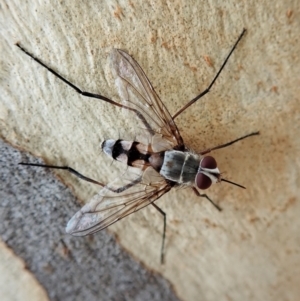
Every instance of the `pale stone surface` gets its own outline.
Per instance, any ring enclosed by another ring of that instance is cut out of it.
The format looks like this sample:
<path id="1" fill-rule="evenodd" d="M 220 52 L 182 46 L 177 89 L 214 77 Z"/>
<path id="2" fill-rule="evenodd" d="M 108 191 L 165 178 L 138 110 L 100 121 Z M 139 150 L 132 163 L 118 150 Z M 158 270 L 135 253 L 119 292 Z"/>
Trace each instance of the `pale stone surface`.
<path id="1" fill-rule="evenodd" d="M 19 301 L 23 300 L 40 301 L 49 300 L 46 293 L 44 289 L 37 281 L 31 273 L 27 270 L 24 262 L 18 257 L 0 240 L 0 301 Z"/>
<path id="2" fill-rule="evenodd" d="M 220 203 L 224 210 L 220 214 L 208 203 L 194 196 L 188 189 L 172 191 L 157 203 L 167 213 L 168 222 L 165 266 L 158 264 L 162 225 L 161 217 L 151 208 L 147 208 L 111 227 L 112 231 L 118 234 L 121 244 L 152 269 L 160 271 L 175 287 L 182 300 L 213 300 L 226 298 L 230 300 L 293 300 L 300 295 L 299 281 L 300 261 L 299 239 L 300 213 L 299 197 L 300 177 L 299 173 L 300 127 L 299 108 L 300 26 L 299 5 L 298 1 L 258 1 L 254 2 L 226 1 L 202 2 L 198 1 L 142 2 L 128 1 L 110 2 L 90 1 L 86 4 L 69 0 L 55 4 L 45 1 L 27 3 L 14 0 L 1 3 L 1 97 L 0 108 L 1 136 L 12 144 L 43 158 L 48 163 L 67 164 L 96 179 L 104 181 L 114 178 L 119 166 L 100 154 L 99 143 L 104 138 L 119 138 L 119 128 L 132 121 L 123 119 L 120 110 L 95 100 L 82 98 L 18 50 L 13 44 L 17 41 L 84 90 L 118 99 L 109 68 L 107 57 L 111 48 L 116 47 L 128 51 L 141 65 L 169 110 L 173 113 L 208 85 L 243 27 L 248 29 L 247 34 L 235 52 L 210 94 L 176 119 L 187 146 L 197 150 L 223 143 L 255 130 L 261 130 L 261 135 L 214 153 L 221 171 L 226 172 L 226 177 L 247 186 L 246 191 L 225 184 L 213 186 L 208 192 L 209 196 Z M 88 200 L 98 189 L 65 173 L 59 173 L 63 181 L 73 187 L 75 193 L 81 200 Z"/>

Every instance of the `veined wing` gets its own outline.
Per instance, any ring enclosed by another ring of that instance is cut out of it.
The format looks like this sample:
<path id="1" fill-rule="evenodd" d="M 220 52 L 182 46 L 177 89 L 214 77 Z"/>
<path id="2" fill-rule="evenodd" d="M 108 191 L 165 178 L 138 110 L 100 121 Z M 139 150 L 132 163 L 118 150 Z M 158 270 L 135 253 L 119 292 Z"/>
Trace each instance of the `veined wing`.
<path id="1" fill-rule="evenodd" d="M 137 211 L 150 204 L 159 198 L 171 189 L 172 187 L 166 180 L 150 167 L 144 172 L 143 177 L 138 177 L 136 181 L 126 183 L 122 177 L 118 180 L 100 190 L 98 194 L 93 197 L 90 202 L 81 208 L 71 219 L 68 223 L 65 231 L 75 236 L 82 236 L 94 233 L 107 227 L 128 215 Z M 120 187 L 118 183 L 122 183 L 123 187 L 128 189 L 119 188 L 119 191 L 116 190 L 115 186 Z"/>
<path id="2" fill-rule="evenodd" d="M 165 142 L 165 147 L 163 142 L 160 142 L 161 146 L 156 151 L 161 151 L 178 146 L 183 146 L 183 140 L 169 112 L 156 93 L 152 85 L 140 66 L 132 57 L 122 50 L 114 49 L 111 54 L 111 63 L 120 97 L 121 97 L 123 105 L 134 109 L 139 118 L 142 122 L 149 137 L 150 138 L 155 135 L 158 142 L 160 136 Z M 155 147 L 155 143 L 151 144 Z"/>

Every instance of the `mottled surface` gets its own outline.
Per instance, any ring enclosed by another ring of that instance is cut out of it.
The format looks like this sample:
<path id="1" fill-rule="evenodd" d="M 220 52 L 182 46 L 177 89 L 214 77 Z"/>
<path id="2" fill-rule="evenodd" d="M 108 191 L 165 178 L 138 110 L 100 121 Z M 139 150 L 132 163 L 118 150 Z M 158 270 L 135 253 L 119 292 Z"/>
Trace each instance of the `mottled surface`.
<path id="1" fill-rule="evenodd" d="M 161 272 L 174 286 L 181 298 L 187 300 L 295 300 L 300 294 L 300 244 L 299 240 L 300 218 L 300 138 L 299 95 L 300 45 L 299 41 L 300 13 L 298 0 L 278 1 L 195 1 L 136 1 L 128 0 L 75 2 L 71 0 L 61 1 L 38 1 L 2 0 L 0 22 L 1 45 L 0 92 L 0 135 L 12 144 L 44 159 L 46 163 L 69 165 L 88 176 L 104 182 L 114 179 L 123 167 L 100 153 L 99 144 L 103 139 L 134 138 L 135 134 L 123 127 L 137 126 L 133 116 L 125 117 L 120 110 L 98 100 L 82 98 L 26 56 L 14 45 L 17 41 L 81 88 L 119 100 L 107 59 L 111 48 L 124 49 L 138 61 L 172 114 L 206 87 L 214 76 L 244 26 L 248 30 L 211 92 L 175 120 L 187 145 L 197 151 L 226 142 L 256 130 L 261 130 L 261 135 L 214 152 L 220 170 L 228 179 L 246 186 L 246 191 L 225 183 L 211 187 L 206 193 L 224 209 L 221 213 L 187 189 L 176 190 L 161 198 L 157 203 L 167 214 L 166 253 L 166 264 L 162 267 L 159 262 L 162 227 L 162 218 L 154 209 L 148 207 L 112 226 L 109 230 L 117 234 L 121 244 L 150 269 Z M 94 185 L 81 181 L 61 171 L 59 175 L 81 201 L 87 201 L 99 190 Z M 62 229 L 70 216 L 68 212 L 63 221 L 55 221 Z"/>

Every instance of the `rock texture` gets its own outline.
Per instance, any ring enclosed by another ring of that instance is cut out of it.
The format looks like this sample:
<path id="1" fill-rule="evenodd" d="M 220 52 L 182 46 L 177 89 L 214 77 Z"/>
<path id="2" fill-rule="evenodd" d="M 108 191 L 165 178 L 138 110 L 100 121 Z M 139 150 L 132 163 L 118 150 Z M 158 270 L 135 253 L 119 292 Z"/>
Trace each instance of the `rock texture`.
<path id="1" fill-rule="evenodd" d="M 108 61 L 108 53 L 113 47 L 127 50 L 140 64 L 169 110 L 173 114 L 187 102 L 208 86 L 242 29 L 247 28 L 247 32 L 210 93 L 176 119 L 187 146 L 197 151 L 226 142 L 258 129 L 262 134 L 213 153 L 221 171 L 231 180 L 247 186 L 246 191 L 224 183 L 210 188 L 206 193 L 224 209 L 220 214 L 207 201 L 198 198 L 188 189 L 178 189 L 161 198 L 157 204 L 167 213 L 166 264 L 161 267 L 159 260 L 162 225 L 161 216 L 152 208 L 146 208 L 114 225 L 109 230 L 116 234 L 121 245 L 150 269 L 160 272 L 174 287 L 182 300 L 295 300 L 299 295 L 300 247 L 299 240 L 300 188 L 299 87 L 300 47 L 299 38 L 300 14 L 298 1 L 222 1 L 174 1 L 146 2 L 132 1 L 75 3 L 70 0 L 60 2 L 38 1 L 31 3 L 2 0 L 1 10 L 0 133 L 1 137 L 12 145 L 43 159 L 47 163 L 69 165 L 90 177 L 109 183 L 124 168 L 101 154 L 99 146 L 104 138 L 118 138 L 135 124 L 118 109 L 94 99 L 84 99 L 21 52 L 14 44 L 18 42 L 82 89 L 118 100 Z M 69 174 L 59 172 L 59 176 L 82 203 L 88 201 L 99 188 L 81 181 Z M 75 208 L 65 213 L 63 220 L 55 220 L 62 234 L 67 219 L 75 212 Z M 49 198 L 55 201 L 57 211 L 67 204 L 49 191 Z M 13 229 L 9 231 L 26 231 L 26 235 L 31 236 L 30 219 L 27 228 Z M 71 246 L 80 244 L 81 240 L 65 237 Z M 42 209 L 36 208 L 36 214 L 43 214 Z M 11 166 L 13 180 L 16 166 Z M 31 207 L 37 200 L 29 199 Z M 103 234 L 93 238 L 96 242 Z"/>

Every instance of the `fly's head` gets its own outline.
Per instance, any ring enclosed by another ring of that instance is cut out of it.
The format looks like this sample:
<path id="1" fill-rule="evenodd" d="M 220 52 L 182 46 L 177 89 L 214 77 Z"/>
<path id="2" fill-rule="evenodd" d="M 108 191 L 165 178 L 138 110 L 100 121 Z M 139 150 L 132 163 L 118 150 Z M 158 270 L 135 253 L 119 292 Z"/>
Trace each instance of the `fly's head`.
<path id="1" fill-rule="evenodd" d="M 198 172 L 195 181 L 197 188 L 204 190 L 208 188 L 214 183 L 220 182 L 221 180 L 221 175 L 219 170 L 217 167 L 217 163 L 215 159 L 211 156 L 206 156 L 202 158 L 200 162 Z"/>
<path id="2" fill-rule="evenodd" d="M 195 181 L 196 187 L 202 190 L 209 188 L 212 184 L 220 182 L 225 182 L 236 186 L 245 189 L 245 187 L 239 184 L 223 178 L 221 178 L 221 174 L 218 168 L 217 167 L 217 163 L 215 159 L 211 156 L 207 156 L 202 158 L 200 162 L 198 172 Z"/>

